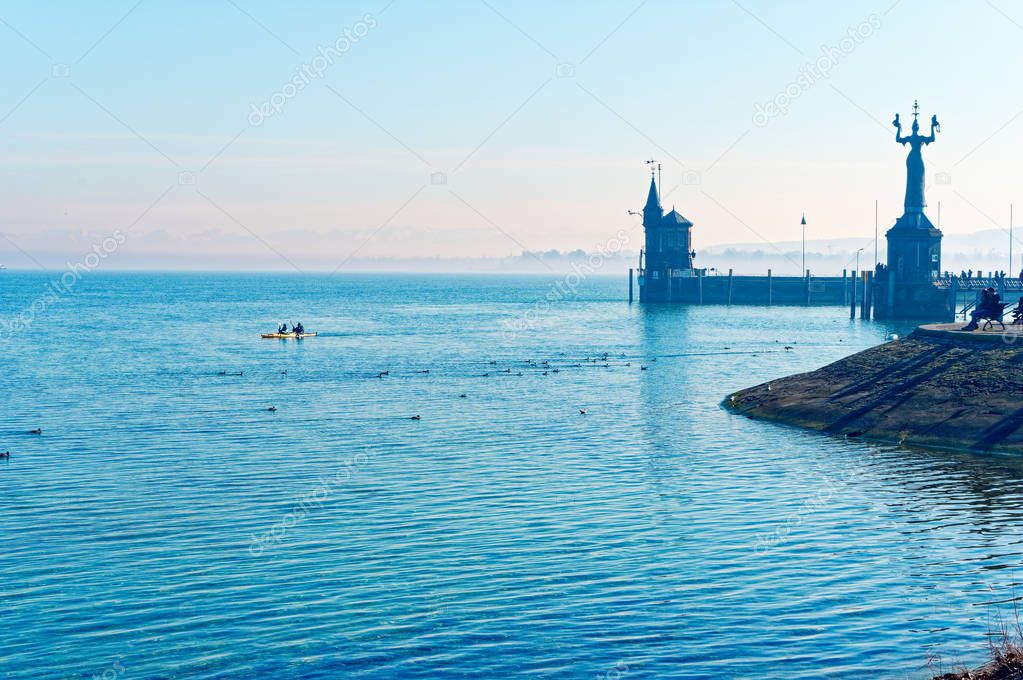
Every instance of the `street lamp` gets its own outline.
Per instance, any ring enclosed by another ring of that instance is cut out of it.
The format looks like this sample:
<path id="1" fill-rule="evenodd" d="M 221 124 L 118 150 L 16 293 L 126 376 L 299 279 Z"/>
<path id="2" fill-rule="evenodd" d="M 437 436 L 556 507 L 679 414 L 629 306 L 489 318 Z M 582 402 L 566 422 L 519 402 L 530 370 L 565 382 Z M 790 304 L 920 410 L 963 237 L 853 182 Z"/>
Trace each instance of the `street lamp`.
<path id="1" fill-rule="evenodd" d="M 856 271 L 858 274 L 859 270 L 859 259 L 860 253 L 865 249 L 861 247 L 861 248 L 856 251 Z"/>
<path id="2" fill-rule="evenodd" d="M 802 268 L 801 275 L 804 276 L 806 275 L 805 257 L 805 246 L 806 226 L 805 211 L 802 216 L 801 222 L 802 234 Z"/>

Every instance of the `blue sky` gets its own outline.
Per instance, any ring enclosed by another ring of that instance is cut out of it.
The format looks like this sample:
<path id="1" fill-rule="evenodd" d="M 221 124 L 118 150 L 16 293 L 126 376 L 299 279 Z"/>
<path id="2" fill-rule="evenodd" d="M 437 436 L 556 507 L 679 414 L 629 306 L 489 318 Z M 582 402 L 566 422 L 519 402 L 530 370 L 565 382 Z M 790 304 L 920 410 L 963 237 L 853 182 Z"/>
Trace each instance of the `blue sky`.
<path id="1" fill-rule="evenodd" d="M 793 240 L 804 209 L 812 237 L 872 236 L 876 198 L 883 230 L 901 213 L 905 149 L 894 144 L 894 112 L 909 120 L 914 97 L 927 121 L 936 112 L 943 125 L 937 143 L 927 149 L 929 211 L 950 234 L 1008 225 L 1008 203 L 1018 200 L 1023 94 L 1017 86 L 1023 51 L 1023 10 L 1007 2 L 760 2 L 513 2 L 502 0 L 283 3 L 233 0 L 129 2 L 2 2 L 0 9 L 0 256 L 13 267 L 75 256 L 117 229 L 129 236 L 118 253 L 214 267 L 267 256 L 282 268 L 328 268 L 372 256 L 501 256 L 523 250 L 595 248 L 624 228 L 638 248 L 641 231 L 625 210 L 640 208 L 648 181 L 643 159 L 661 160 L 668 202 L 694 221 L 696 247 L 719 243 Z M 284 97 L 278 111 L 253 126 L 253 113 L 339 37 L 344 48 L 302 89 Z M 754 113 L 788 90 L 786 112 L 754 122 Z M 799 76 L 823 58 L 830 69 L 827 77 Z"/>

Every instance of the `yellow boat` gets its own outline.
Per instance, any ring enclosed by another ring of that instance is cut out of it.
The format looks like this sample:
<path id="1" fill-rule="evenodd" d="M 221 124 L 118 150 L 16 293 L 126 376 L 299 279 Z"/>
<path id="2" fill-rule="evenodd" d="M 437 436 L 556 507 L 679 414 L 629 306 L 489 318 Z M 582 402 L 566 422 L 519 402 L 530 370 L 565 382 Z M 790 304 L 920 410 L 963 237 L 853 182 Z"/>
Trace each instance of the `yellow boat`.
<path id="1" fill-rule="evenodd" d="M 300 334 L 292 332 L 286 333 L 265 333 L 260 335 L 264 339 L 300 339 L 317 336 L 317 332 L 307 333 L 302 333 Z"/>

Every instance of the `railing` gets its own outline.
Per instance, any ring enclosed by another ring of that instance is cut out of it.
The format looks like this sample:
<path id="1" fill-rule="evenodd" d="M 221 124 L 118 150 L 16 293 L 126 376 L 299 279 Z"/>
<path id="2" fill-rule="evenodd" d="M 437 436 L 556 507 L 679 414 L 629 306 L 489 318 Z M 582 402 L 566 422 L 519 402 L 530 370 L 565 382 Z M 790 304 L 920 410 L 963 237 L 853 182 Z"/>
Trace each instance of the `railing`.
<path id="1" fill-rule="evenodd" d="M 955 286 L 958 290 L 965 291 L 973 290 L 978 291 L 990 287 L 998 289 L 1000 284 L 1003 290 L 1018 291 L 1023 291 L 1023 282 L 1017 278 L 1011 278 L 1007 277 L 1000 279 L 988 277 L 986 278 L 971 278 L 967 279 L 959 277 L 943 277 L 934 280 L 935 286 L 942 289 L 949 289 Z"/>

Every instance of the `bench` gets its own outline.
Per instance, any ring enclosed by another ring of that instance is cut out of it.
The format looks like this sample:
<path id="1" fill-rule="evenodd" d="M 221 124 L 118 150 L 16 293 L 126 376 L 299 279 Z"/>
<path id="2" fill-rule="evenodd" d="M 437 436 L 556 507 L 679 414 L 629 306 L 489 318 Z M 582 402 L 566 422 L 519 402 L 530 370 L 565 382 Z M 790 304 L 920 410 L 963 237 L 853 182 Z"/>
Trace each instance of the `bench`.
<path id="1" fill-rule="evenodd" d="M 981 312 L 977 317 L 977 321 L 983 321 L 985 322 L 981 328 L 982 331 L 992 328 L 994 323 L 999 324 L 1004 331 L 1005 326 L 1002 320 L 1005 309 L 1009 303 L 998 303 L 996 306 Z"/>

